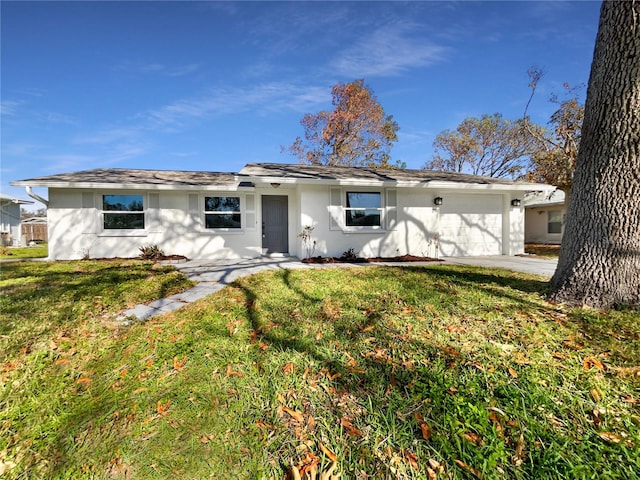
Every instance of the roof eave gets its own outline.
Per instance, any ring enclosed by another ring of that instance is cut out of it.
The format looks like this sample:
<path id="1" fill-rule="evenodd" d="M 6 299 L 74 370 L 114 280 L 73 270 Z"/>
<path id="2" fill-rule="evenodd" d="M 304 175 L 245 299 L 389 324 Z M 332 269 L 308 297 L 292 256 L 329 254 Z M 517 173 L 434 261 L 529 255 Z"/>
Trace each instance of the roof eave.
<path id="1" fill-rule="evenodd" d="M 26 180 L 22 181 L 11 182 L 11 186 L 36 187 L 56 188 L 65 189 L 90 189 L 113 190 L 162 190 L 166 191 L 175 190 L 191 190 L 195 191 L 208 190 L 214 190 L 218 191 L 223 190 L 234 191 L 239 188 L 246 189 L 251 187 L 239 187 L 238 182 L 231 184 L 186 185 L 178 184 L 152 184 L 144 183 L 140 184 L 116 183 L 73 182 L 41 181 L 30 181 Z"/>

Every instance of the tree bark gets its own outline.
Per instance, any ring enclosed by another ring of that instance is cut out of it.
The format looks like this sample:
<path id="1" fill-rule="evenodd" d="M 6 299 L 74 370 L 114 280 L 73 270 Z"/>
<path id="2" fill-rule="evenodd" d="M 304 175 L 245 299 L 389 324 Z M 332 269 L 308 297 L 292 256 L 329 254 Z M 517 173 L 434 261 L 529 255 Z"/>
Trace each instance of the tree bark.
<path id="1" fill-rule="evenodd" d="M 605 1 L 601 8 L 599 26 L 587 93 L 584 122 L 563 240 L 557 269 L 551 281 L 549 299 L 556 302 L 600 308 L 606 308 L 622 304 L 640 305 L 640 1 Z"/>

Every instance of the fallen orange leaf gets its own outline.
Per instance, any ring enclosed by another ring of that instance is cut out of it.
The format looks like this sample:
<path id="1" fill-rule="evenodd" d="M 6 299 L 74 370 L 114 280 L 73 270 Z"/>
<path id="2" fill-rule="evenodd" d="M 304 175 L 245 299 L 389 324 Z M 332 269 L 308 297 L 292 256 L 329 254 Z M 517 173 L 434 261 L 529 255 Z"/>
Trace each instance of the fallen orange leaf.
<path id="1" fill-rule="evenodd" d="M 160 400 L 158 400 L 156 410 L 159 415 L 165 415 L 171 403 L 171 399 L 169 399 L 164 403 Z"/>
<path id="2" fill-rule="evenodd" d="M 242 372 L 237 371 L 233 371 L 231 365 L 227 365 L 226 373 L 227 377 L 231 377 L 234 376 L 239 377 L 243 377 L 243 376 Z"/>
<path id="3" fill-rule="evenodd" d="M 267 423 L 261 420 L 259 420 L 256 422 L 256 426 L 261 429 L 273 429 L 274 427 L 274 425 Z"/>
<path id="4" fill-rule="evenodd" d="M 516 370 L 511 367 L 509 367 L 508 370 L 509 374 L 514 378 L 518 378 L 518 374 L 517 374 Z"/>
<path id="5" fill-rule="evenodd" d="M 457 459 L 454 459 L 455 463 L 462 468 L 467 471 L 471 473 L 478 478 L 482 478 L 482 476 L 481 472 L 474 468 L 468 465 L 462 461 Z"/>
<path id="6" fill-rule="evenodd" d="M 422 435 L 425 440 L 429 440 L 431 436 L 431 430 L 429 426 L 427 425 L 422 416 L 418 411 L 414 415 L 416 420 L 418 423 L 420 427 Z"/>
<path id="7" fill-rule="evenodd" d="M 283 368 L 283 372 L 286 374 L 290 374 L 293 370 L 293 364 L 291 363 L 287 363 Z"/>
<path id="8" fill-rule="evenodd" d="M 416 455 L 408 450 L 405 449 L 403 453 L 409 462 L 412 468 L 417 469 L 419 468 L 418 461 L 418 459 Z"/>
<path id="9" fill-rule="evenodd" d="M 481 446 L 483 442 L 481 436 L 473 432 L 467 432 L 462 434 L 462 437 L 466 440 L 478 446 Z"/>
<path id="10" fill-rule="evenodd" d="M 604 369 L 604 365 L 598 359 L 591 357 L 586 357 L 583 361 L 583 366 L 585 370 L 590 370 L 591 368 L 595 368 L 599 370 L 603 370 Z"/>
<path id="11" fill-rule="evenodd" d="M 327 448 L 323 443 L 319 442 L 318 445 L 321 451 L 333 462 L 337 462 L 337 455 Z"/>
<path id="12" fill-rule="evenodd" d="M 361 431 L 352 425 L 352 424 L 349 420 L 344 417 L 340 418 L 340 423 L 349 435 L 356 436 L 361 436 L 363 435 L 362 431 Z"/>
<path id="13" fill-rule="evenodd" d="M 91 378 L 87 377 L 81 377 L 76 380 L 76 383 L 81 384 L 87 385 L 91 384 Z"/>
<path id="14" fill-rule="evenodd" d="M 182 369 L 185 364 L 187 360 L 187 356 L 185 355 L 181 360 L 176 357 L 174 357 L 173 362 L 173 368 L 178 371 Z"/>
<path id="15" fill-rule="evenodd" d="M 420 426 L 423 438 L 426 440 L 429 440 L 431 436 L 431 430 L 429 426 L 426 423 L 422 422 L 424 423 L 420 423 Z"/>
<path id="16" fill-rule="evenodd" d="M 282 409 L 285 412 L 295 420 L 301 423 L 304 421 L 304 417 L 302 413 L 285 406 L 283 406 Z"/>

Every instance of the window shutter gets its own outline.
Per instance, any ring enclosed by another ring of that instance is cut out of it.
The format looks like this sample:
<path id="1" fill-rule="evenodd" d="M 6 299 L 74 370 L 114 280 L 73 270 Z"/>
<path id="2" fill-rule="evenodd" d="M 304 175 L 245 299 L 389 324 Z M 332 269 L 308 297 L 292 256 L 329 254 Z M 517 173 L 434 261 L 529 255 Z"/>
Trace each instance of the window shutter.
<path id="1" fill-rule="evenodd" d="M 82 233 L 88 234 L 92 234 L 96 233 L 96 227 L 99 216 L 94 203 L 94 192 L 82 192 Z"/>
<path id="2" fill-rule="evenodd" d="M 386 230 L 395 230 L 397 227 L 397 189 L 387 189 L 386 192 L 387 199 L 386 200 Z"/>
<path id="3" fill-rule="evenodd" d="M 340 188 L 330 188 L 330 205 L 329 209 L 330 217 L 330 230 L 341 230 L 342 220 L 342 192 Z"/>
<path id="4" fill-rule="evenodd" d="M 161 231 L 160 214 L 159 197 L 159 193 L 151 193 L 148 195 L 147 218 L 148 226 L 148 230 L 152 232 L 157 232 Z"/>
<path id="5" fill-rule="evenodd" d="M 188 194 L 188 212 L 191 219 L 191 225 L 198 227 L 200 224 L 200 219 L 199 198 L 199 194 Z"/>
<path id="6" fill-rule="evenodd" d="M 248 230 L 256 230 L 256 203 L 255 194 L 245 194 L 245 228 Z"/>

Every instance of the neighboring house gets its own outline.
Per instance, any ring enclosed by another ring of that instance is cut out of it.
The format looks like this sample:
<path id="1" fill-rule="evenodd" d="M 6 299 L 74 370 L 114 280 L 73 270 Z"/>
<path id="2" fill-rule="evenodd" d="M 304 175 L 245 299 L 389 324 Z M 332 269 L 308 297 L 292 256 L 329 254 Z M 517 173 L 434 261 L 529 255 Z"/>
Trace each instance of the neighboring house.
<path id="1" fill-rule="evenodd" d="M 5 194 L 0 193 L 0 245 L 5 246 L 21 246 L 21 205 L 33 204 L 35 202 L 15 198 Z"/>
<path id="2" fill-rule="evenodd" d="M 18 181 L 12 184 L 28 187 L 48 187 L 49 255 L 51 259 L 75 259 L 83 257 L 136 257 L 142 245 L 157 245 L 168 254 L 181 254 L 190 258 L 229 259 L 256 257 L 266 254 L 288 254 L 303 258 L 307 253 L 298 234 L 307 226 L 313 226 L 312 240 L 316 242 L 315 255 L 338 256 L 350 249 L 365 257 L 408 255 L 428 256 L 513 255 L 524 252 L 524 209 L 520 202 L 526 192 L 553 187 L 461 174 L 430 171 L 276 164 L 248 164 L 238 173 L 109 169 L 98 169 Z"/>
<path id="3" fill-rule="evenodd" d="M 524 198 L 525 214 L 525 243 L 560 244 L 562 239 L 566 214 L 565 195 L 563 191 L 557 189 L 552 191 L 541 191 L 528 193 Z"/>

